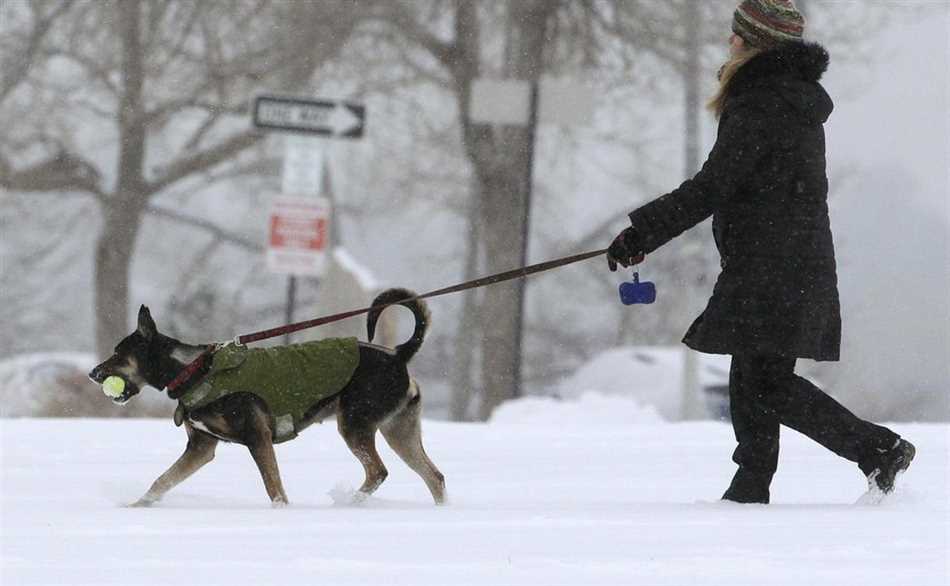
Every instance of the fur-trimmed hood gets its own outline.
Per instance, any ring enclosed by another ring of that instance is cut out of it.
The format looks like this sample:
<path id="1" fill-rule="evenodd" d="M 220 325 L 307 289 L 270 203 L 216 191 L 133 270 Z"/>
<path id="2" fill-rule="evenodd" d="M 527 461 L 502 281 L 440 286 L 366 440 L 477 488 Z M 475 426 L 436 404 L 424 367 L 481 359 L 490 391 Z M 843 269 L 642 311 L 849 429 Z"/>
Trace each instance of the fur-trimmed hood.
<path id="1" fill-rule="evenodd" d="M 829 65 L 828 51 L 818 43 L 806 42 L 788 42 L 754 56 L 736 72 L 728 88 L 728 101 L 740 101 L 747 96 L 753 100 L 760 89 L 766 89 L 776 92 L 783 100 L 804 116 L 814 122 L 825 123 L 833 109 L 833 102 L 819 82 Z"/>

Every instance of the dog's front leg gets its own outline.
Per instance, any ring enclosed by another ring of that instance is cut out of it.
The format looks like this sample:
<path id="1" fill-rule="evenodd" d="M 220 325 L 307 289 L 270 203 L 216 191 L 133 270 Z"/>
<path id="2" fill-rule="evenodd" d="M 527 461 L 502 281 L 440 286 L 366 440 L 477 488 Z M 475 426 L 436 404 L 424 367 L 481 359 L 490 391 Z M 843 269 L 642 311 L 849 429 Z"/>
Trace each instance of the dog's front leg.
<path id="1" fill-rule="evenodd" d="M 288 499 L 283 487 L 276 459 L 268 416 L 259 410 L 255 410 L 252 433 L 252 437 L 248 438 L 247 446 L 260 472 L 268 495 L 274 507 L 282 507 L 288 505 Z"/>
<path id="2" fill-rule="evenodd" d="M 148 506 L 161 499 L 163 495 L 176 486 L 213 459 L 218 439 L 208 434 L 199 432 L 186 422 L 185 426 L 188 437 L 188 442 L 185 451 L 173 465 L 155 481 L 145 495 L 130 506 Z"/>

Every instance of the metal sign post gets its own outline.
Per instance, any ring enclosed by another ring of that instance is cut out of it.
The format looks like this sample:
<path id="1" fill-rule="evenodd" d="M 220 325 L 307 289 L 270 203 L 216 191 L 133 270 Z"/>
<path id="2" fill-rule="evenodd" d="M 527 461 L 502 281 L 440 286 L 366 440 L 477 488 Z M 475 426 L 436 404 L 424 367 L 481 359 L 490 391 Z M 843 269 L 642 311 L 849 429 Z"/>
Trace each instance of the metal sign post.
<path id="1" fill-rule="evenodd" d="M 294 321 L 298 274 L 318 278 L 325 273 L 328 252 L 335 237 L 331 234 L 333 211 L 329 193 L 321 193 L 325 183 L 326 166 L 323 145 L 311 137 L 346 138 L 357 139 L 362 137 L 365 119 L 364 105 L 346 101 L 273 96 L 258 96 L 253 103 L 253 124 L 260 129 L 308 135 L 286 137 L 281 194 L 273 198 L 269 221 L 267 265 L 272 272 L 288 274 L 286 310 L 286 324 Z M 289 333 L 283 341 L 289 344 Z"/>

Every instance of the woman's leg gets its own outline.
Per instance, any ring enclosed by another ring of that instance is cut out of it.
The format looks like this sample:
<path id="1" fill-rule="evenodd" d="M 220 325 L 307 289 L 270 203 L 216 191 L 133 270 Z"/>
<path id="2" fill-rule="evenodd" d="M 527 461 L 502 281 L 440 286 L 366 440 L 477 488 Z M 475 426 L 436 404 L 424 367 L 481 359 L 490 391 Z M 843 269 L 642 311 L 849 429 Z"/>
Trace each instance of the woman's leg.
<path id="1" fill-rule="evenodd" d="M 731 420 L 738 445 L 733 455 L 733 461 L 740 466 L 722 499 L 746 503 L 769 503 L 769 485 L 777 467 L 779 448 L 779 421 L 774 413 L 763 405 L 761 396 L 770 392 L 770 382 L 762 359 L 750 356 L 734 356 L 732 360 L 729 383 Z"/>
<path id="2" fill-rule="evenodd" d="M 762 367 L 756 373 L 771 381 L 769 391 L 756 397 L 762 407 L 775 415 L 779 422 L 805 435 L 841 457 L 858 463 L 866 475 L 871 471 L 864 468 L 877 454 L 889 450 L 897 443 L 899 436 L 888 429 L 861 419 L 809 381 L 794 373 L 795 358 L 765 357 L 754 361 Z"/>
<path id="3" fill-rule="evenodd" d="M 730 486 L 722 498 L 742 502 L 769 502 L 768 488 L 777 466 L 779 442 L 779 424 L 785 425 L 805 435 L 841 457 L 857 463 L 872 485 L 884 493 L 892 491 L 895 476 L 907 467 L 914 456 L 914 447 L 890 430 L 861 419 L 810 382 L 794 373 L 795 359 L 776 356 L 746 356 L 733 356 L 730 374 L 730 407 L 738 445 L 732 458 L 740 466 Z"/>
<path id="4" fill-rule="evenodd" d="M 779 449 L 779 421 L 773 412 L 762 405 L 761 397 L 768 392 L 769 380 L 762 376 L 762 369 L 758 361 L 754 358 L 733 357 L 730 373 L 730 409 L 733 427 L 738 445 L 733 456 L 733 461 L 743 467 L 771 476 L 776 471 Z"/>

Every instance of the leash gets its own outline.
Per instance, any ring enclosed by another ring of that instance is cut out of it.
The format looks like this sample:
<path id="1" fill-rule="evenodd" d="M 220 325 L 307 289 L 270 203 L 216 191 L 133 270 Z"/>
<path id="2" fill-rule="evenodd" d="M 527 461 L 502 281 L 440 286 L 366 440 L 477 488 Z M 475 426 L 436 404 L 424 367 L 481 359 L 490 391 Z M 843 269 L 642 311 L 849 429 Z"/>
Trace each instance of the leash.
<path id="1" fill-rule="evenodd" d="M 607 249 L 601 249 L 535 264 L 471 280 L 466 282 L 383 304 L 338 313 L 317 318 L 276 327 L 235 337 L 231 343 L 243 345 L 331 323 L 409 301 L 425 299 L 485 286 L 518 278 L 524 278 L 528 276 L 605 254 Z M 212 354 L 216 345 L 207 349 L 188 365 L 164 389 L 171 395 L 197 372 L 204 367 L 208 357 Z"/>

